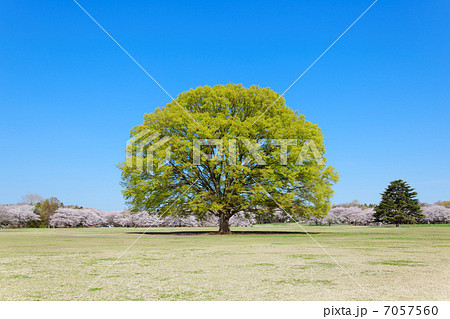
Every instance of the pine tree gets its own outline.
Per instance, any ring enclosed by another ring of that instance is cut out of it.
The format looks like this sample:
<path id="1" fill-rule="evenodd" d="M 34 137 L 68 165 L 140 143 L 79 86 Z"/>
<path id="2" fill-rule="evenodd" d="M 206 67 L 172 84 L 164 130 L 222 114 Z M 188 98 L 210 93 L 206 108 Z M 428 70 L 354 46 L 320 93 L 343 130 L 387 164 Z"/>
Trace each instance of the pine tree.
<path id="1" fill-rule="evenodd" d="M 392 224 L 396 224 L 396 227 L 404 223 L 415 223 L 417 218 L 424 217 L 420 212 L 419 200 L 416 198 L 417 192 L 404 181 L 400 179 L 391 182 L 382 195 L 382 199 L 379 205 L 374 208 L 376 212 L 374 215 L 376 221 L 385 222 Z"/>

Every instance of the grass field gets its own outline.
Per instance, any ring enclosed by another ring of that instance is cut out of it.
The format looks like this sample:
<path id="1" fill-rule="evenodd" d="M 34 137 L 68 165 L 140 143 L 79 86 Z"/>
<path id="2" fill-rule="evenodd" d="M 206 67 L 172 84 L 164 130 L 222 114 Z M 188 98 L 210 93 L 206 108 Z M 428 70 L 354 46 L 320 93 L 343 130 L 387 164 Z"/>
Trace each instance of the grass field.
<path id="1" fill-rule="evenodd" d="M 123 251 L 133 243 L 143 229 L 117 228 L 81 228 L 77 229 L 0 229 L 0 300 L 267 300 L 369 300 L 364 291 L 305 234 L 261 235 L 145 235 L 87 291 L 91 283 L 110 266 Z M 400 227 L 339 226 L 304 226 L 308 232 L 318 232 L 312 235 L 350 274 L 375 300 L 448 300 L 450 296 L 449 287 L 449 267 L 450 227 L 443 225 Z M 302 231 L 296 224 L 258 225 L 246 230 Z M 178 228 L 157 228 L 150 232 L 181 230 Z M 190 227 L 182 230 L 199 230 Z"/>

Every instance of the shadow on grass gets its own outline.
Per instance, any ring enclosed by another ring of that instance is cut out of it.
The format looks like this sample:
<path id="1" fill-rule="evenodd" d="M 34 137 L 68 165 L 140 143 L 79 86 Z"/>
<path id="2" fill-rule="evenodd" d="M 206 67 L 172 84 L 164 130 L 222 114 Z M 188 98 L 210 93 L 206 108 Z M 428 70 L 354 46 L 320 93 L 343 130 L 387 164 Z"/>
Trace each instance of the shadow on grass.
<path id="1" fill-rule="evenodd" d="M 313 235 L 318 234 L 326 234 L 321 232 L 308 232 L 308 233 L 300 231 L 233 231 L 229 234 L 222 234 L 217 231 L 210 231 L 207 230 L 203 231 L 149 231 L 145 232 L 143 231 L 139 231 L 127 232 L 127 234 L 134 234 L 157 235 L 279 235 L 283 234 L 294 235 L 305 235 L 309 234 Z"/>

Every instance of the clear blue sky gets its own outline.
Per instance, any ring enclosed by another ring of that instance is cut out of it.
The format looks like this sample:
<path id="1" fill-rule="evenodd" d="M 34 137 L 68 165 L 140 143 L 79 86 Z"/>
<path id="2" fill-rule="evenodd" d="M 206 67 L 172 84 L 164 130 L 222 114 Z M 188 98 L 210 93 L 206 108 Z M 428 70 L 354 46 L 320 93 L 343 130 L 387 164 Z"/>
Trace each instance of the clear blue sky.
<path id="1" fill-rule="evenodd" d="M 111 210 L 122 209 L 124 204 L 119 183 L 121 174 L 115 165 L 125 158 L 125 144 L 131 128 L 143 121 L 143 114 L 169 102 L 169 97 L 149 78 L 88 17 L 72 0 L 28 1 L 3 0 L 0 4 L 0 133 L 1 139 L 0 176 L 0 203 L 16 203 L 24 193 L 39 193 L 45 197 L 56 196 L 65 203 Z M 417 189 L 420 201 L 450 200 L 450 109 L 450 71 L 449 67 L 450 35 L 450 3 L 444 0 L 424 1 L 379 1 L 286 95 L 287 104 L 323 129 L 329 162 L 342 176 L 335 188 L 334 204 L 357 199 L 361 202 L 377 202 L 389 181 L 402 178 Z M 230 83 L 255 84 L 283 92 L 373 1 L 107 1 L 79 0 L 80 4 L 173 95 L 198 86 Z"/>

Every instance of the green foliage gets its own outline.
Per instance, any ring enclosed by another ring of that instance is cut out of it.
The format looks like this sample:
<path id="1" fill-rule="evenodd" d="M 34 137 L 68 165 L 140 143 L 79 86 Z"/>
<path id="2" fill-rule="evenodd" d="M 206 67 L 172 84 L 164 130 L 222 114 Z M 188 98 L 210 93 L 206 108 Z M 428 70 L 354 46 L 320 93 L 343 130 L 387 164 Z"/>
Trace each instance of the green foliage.
<path id="1" fill-rule="evenodd" d="M 399 225 L 405 223 L 416 223 L 418 218 L 422 218 L 423 216 L 420 212 L 419 200 L 416 197 L 418 193 L 403 180 L 396 180 L 391 182 L 382 195 L 382 199 L 379 205 L 374 208 L 376 212 L 374 215 L 376 221 Z"/>
<path id="2" fill-rule="evenodd" d="M 64 206 L 56 197 L 51 197 L 49 198 L 37 203 L 35 206 L 35 213 L 39 215 L 40 216 L 40 220 L 32 224 L 31 227 L 46 227 L 48 226 L 49 218 L 55 213 L 57 209 Z"/>
<path id="3" fill-rule="evenodd" d="M 445 207 L 450 208 L 450 201 L 439 201 L 434 204 L 440 205 Z"/>
<path id="4" fill-rule="evenodd" d="M 283 97 L 268 88 L 253 86 L 246 88 L 241 85 L 229 84 L 199 87 L 185 92 L 165 106 L 145 115 L 144 123 L 132 129 L 132 137 L 144 132 L 155 133 L 170 137 L 166 145 L 170 145 L 172 153 L 167 165 L 157 166 L 165 160 L 165 146 L 153 151 L 153 170 L 144 170 L 121 162 L 123 193 L 132 210 L 144 210 L 177 215 L 194 214 L 201 218 L 211 213 L 226 221 L 234 214 L 242 210 L 267 215 L 277 202 L 285 209 L 295 216 L 325 214 L 329 207 L 329 202 L 333 192 L 331 187 L 339 178 L 333 167 L 325 165 L 323 137 L 319 127 L 287 107 Z M 193 159 L 194 148 L 193 139 L 220 139 L 224 142 L 222 154 L 213 146 L 201 146 L 201 165 L 195 165 Z M 307 140 L 313 141 L 317 149 L 313 151 L 322 158 L 318 161 L 309 154 L 299 166 L 295 164 Z M 287 154 L 282 152 L 280 146 L 262 142 L 275 139 L 292 139 L 297 141 L 297 145 L 289 146 Z M 261 144 L 258 161 L 248 149 L 247 139 L 251 145 Z M 233 140 L 236 140 L 237 159 L 235 164 L 231 159 L 235 151 Z M 280 162 L 280 157 L 285 156 L 287 160 L 286 166 Z M 206 154 L 215 154 L 209 161 Z M 195 121 L 188 116 L 183 108 L 187 110 Z M 141 158 L 148 159 L 148 155 L 144 153 Z"/>

